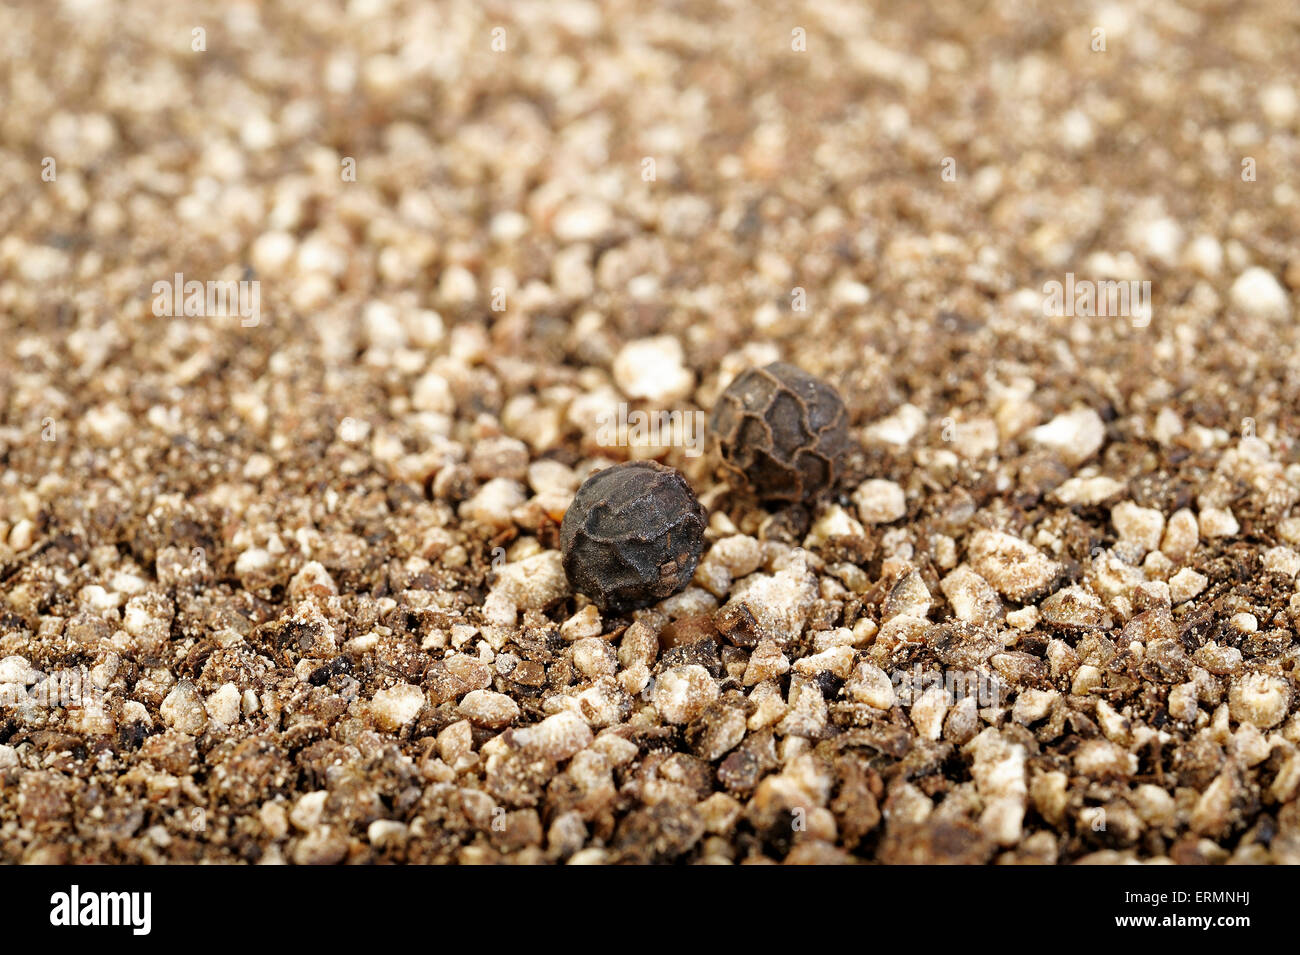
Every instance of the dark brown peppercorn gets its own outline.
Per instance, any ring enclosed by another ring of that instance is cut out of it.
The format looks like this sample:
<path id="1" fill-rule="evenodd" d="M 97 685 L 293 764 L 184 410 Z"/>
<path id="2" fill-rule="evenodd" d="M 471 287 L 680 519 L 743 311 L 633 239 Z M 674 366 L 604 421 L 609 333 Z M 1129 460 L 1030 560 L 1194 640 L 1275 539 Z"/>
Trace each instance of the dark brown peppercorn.
<path id="1" fill-rule="evenodd" d="M 739 374 L 718 399 L 711 417 L 711 429 L 717 438 L 722 465 L 732 483 L 749 489 L 762 500 L 796 502 L 812 498 L 834 486 L 840 475 L 843 456 L 848 446 L 847 411 L 834 387 L 790 364 L 775 363 Z"/>
<path id="2" fill-rule="evenodd" d="M 601 610 L 618 612 L 645 607 L 682 590 L 691 579 L 702 551 L 705 522 L 704 510 L 684 477 L 678 471 L 647 460 L 614 465 L 589 477 L 579 489 L 562 522 L 561 541 L 564 569 L 573 588 L 591 598 Z"/>

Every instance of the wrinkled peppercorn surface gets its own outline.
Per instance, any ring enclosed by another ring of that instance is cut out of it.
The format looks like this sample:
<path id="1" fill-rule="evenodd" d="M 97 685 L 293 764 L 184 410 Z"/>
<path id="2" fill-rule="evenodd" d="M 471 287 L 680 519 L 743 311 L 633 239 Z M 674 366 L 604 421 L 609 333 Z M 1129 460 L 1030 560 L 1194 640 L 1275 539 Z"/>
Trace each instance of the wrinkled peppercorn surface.
<path id="1" fill-rule="evenodd" d="M 847 411 L 834 387 L 792 365 L 778 362 L 740 374 L 719 398 L 711 417 L 711 427 L 717 438 L 722 466 L 731 483 L 747 488 L 762 500 L 795 502 L 812 498 L 835 485 L 848 444 Z"/>
<path id="2" fill-rule="evenodd" d="M 563 519 L 561 535 L 564 568 L 573 587 L 591 598 L 601 609 L 619 612 L 648 606 L 683 589 L 691 579 L 702 552 L 705 512 L 684 477 L 676 470 L 649 461 L 637 461 L 616 465 L 594 474 L 583 483 Z"/>

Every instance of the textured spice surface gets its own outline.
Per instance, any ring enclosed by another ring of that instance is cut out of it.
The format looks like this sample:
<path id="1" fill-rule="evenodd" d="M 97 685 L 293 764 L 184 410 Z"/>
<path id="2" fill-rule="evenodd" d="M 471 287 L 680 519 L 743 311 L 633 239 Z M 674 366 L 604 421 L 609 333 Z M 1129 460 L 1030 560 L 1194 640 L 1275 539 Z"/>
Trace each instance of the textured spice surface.
<path id="1" fill-rule="evenodd" d="M 601 610 L 627 611 L 651 605 L 684 589 L 691 579 L 704 543 L 705 515 L 696 496 L 680 473 L 647 460 L 615 465 L 595 473 L 582 484 L 566 512 L 561 528 L 561 546 L 567 578 L 577 591 L 591 598 Z"/>
<path id="2" fill-rule="evenodd" d="M 542 861 L 1300 862 L 1296 576 L 1300 568 L 1300 343 L 1297 338 L 1300 108 L 1287 66 L 1300 61 L 1295 4 L 898 4 L 412 3 L 9 2 L 0 7 L 0 855 L 6 861 L 429 862 Z M 760 509 L 744 501 L 670 429 L 628 429 L 623 445 L 601 438 L 607 413 L 708 411 L 736 374 L 780 359 L 827 380 L 843 393 L 855 443 L 842 493 L 808 508 Z M 577 487 L 596 467 L 651 456 L 683 470 L 710 513 L 704 554 L 686 591 L 632 615 L 605 614 L 569 589 L 559 550 L 559 525 Z M 154 314 L 178 272 L 185 281 L 258 281 L 260 314 Z M 1046 282 L 1150 281 L 1150 308 L 1118 316 L 1044 307 Z"/>
<path id="3" fill-rule="evenodd" d="M 709 421 L 718 441 L 721 458 L 729 478 L 754 491 L 761 499 L 800 502 L 812 499 L 832 488 L 841 476 L 843 458 L 848 449 L 847 414 L 841 398 L 830 385 L 789 364 L 779 362 L 740 373 L 718 399 Z"/>

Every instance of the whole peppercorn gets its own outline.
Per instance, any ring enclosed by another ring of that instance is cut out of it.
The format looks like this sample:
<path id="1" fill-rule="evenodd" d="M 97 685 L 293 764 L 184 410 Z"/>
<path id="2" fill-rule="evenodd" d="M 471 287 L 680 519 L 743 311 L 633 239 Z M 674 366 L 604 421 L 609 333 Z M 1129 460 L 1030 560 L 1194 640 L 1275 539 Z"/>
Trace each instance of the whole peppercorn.
<path id="1" fill-rule="evenodd" d="M 722 466 L 734 484 L 749 488 L 762 500 L 797 502 L 814 497 L 836 484 L 848 445 L 847 412 L 838 392 L 829 384 L 792 365 L 778 362 L 742 372 L 719 397 L 711 415 L 711 428 L 718 440 Z"/>
<path id="2" fill-rule="evenodd" d="M 573 588 L 591 598 L 601 610 L 618 612 L 645 607 L 684 589 L 693 575 L 703 547 L 705 513 L 691 487 L 677 470 L 647 461 L 636 461 L 615 465 L 595 473 L 582 484 L 564 516 L 561 528 L 561 545 L 564 570 Z"/>

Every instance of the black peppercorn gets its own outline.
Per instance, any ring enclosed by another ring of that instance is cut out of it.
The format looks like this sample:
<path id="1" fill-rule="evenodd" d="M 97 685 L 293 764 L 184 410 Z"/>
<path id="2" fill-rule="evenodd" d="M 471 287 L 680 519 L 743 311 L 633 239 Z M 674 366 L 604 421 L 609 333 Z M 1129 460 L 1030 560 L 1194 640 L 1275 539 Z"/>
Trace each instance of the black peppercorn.
<path id="1" fill-rule="evenodd" d="M 717 438 L 722 466 L 732 483 L 747 488 L 762 500 L 794 502 L 810 499 L 834 486 L 839 477 L 848 443 L 848 415 L 842 400 L 834 387 L 792 365 L 780 362 L 742 372 L 719 397 L 711 417 L 711 429 Z"/>
<path id="2" fill-rule="evenodd" d="M 705 523 L 704 510 L 684 477 L 676 470 L 647 460 L 618 464 L 595 473 L 582 484 L 564 516 L 561 528 L 561 546 L 564 569 L 573 588 L 591 598 L 601 610 L 618 612 L 645 607 L 684 589 L 693 574 L 702 552 Z"/>

